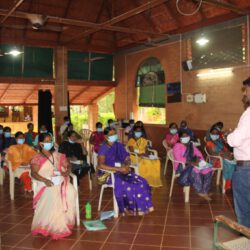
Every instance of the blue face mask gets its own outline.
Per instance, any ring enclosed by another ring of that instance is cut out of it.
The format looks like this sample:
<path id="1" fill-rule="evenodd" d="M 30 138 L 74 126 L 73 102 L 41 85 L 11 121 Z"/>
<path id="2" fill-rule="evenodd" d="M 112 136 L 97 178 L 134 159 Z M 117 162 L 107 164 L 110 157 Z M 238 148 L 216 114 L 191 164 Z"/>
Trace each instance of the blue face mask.
<path id="1" fill-rule="evenodd" d="M 69 139 L 69 141 L 72 145 L 73 144 L 76 142 Z"/>
<path id="2" fill-rule="evenodd" d="M 217 141 L 215 140 L 219 139 L 219 135 L 215 134 L 217 135 L 211 134 L 210 135 L 210 136 L 213 141 Z"/>
<path id="3" fill-rule="evenodd" d="M 113 143 L 117 141 L 118 139 L 118 135 L 116 134 L 113 135 L 108 137 L 108 141 L 111 143 Z"/>
<path id="4" fill-rule="evenodd" d="M 3 129 L 0 129 L 0 134 L 3 134 Z"/>
<path id="5" fill-rule="evenodd" d="M 5 132 L 4 134 L 5 138 L 10 138 L 11 137 L 11 133 L 9 132 Z"/>
<path id="6" fill-rule="evenodd" d="M 25 140 L 26 139 L 20 138 L 17 139 L 17 144 L 21 144 L 19 145 L 24 144 Z"/>
<path id="7" fill-rule="evenodd" d="M 140 138 L 142 136 L 142 132 L 135 132 L 135 136 L 136 138 Z"/>
<path id="8" fill-rule="evenodd" d="M 46 143 L 42 143 L 44 147 L 43 148 L 44 150 L 49 151 L 51 150 L 53 146 L 53 142 L 48 142 Z"/>
<path id="9" fill-rule="evenodd" d="M 96 128 L 97 133 L 98 132 L 102 132 L 104 130 L 101 128 Z"/>

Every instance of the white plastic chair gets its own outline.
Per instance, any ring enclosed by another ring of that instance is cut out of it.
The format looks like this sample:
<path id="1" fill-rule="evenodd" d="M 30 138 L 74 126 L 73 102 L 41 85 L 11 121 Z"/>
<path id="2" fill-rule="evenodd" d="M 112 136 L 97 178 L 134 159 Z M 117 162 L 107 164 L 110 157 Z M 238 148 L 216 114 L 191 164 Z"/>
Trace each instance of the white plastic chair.
<path id="1" fill-rule="evenodd" d="M 223 158 L 220 156 L 214 156 L 209 154 L 206 147 L 204 147 L 204 150 L 207 156 L 207 160 L 210 164 L 214 164 L 212 163 L 213 159 L 218 159 L 220 162 L 220 166 L 222 167 L 218 168 L 213 168 L 214 171 L 217 171 L 216 185 L 219 186 L 220 184 L 221 172 L 222 174 L 223 168 Z M 222 175 L 222 193 L 225 194 L 225 180 Z"/>
<path id="2" fill-rule="evenodd" d="M 147 140 L 148 144 L 148 146 L 152 148 L 153 146 L 152 141 L 151 140 Z"/>
<path id="3" fill-rule="evenodd" d="M 91 147 L 89 142 L 90 136 L 91 138 L 92 131 L 89 129 L 81 129 L 79 132 L 79 133 L 82 138 L 84 145 L 85 145 L 88 152 L 88 157 L 87 155 L 88 163 L 92 162 L 91 161 Z"/>
<path id="4" fill-rule="evenodd" d="M 80 226 L 80 214 L 79 203 L 79 199 L 78 188 L 77 179 L 76 175 L 75 175 L 72 173 L 70 173 L 70 176 L 72 180 L 74 188 L 75 188 L 77 194 L 76 197 L 76 205 L 75 203 L 76 209 L 76 222 L 77 226 Z M 32 189 L 34 194 L 38 193 L 37 192 L 37 183 L 38 181 L 32 178 Z"/>
<path id="5" fill-rule="evenodd" d="M 167 167 L 169 159 L 167 152 L 166 155 L 166 159 L 164 167 L 164 171 L 163 174 L 166 175 Z M 166 150 L 166 153 L 168 148 L 167 147 L 167 143 L 165 139 L 162 141 L 162 144 Z"/>
<path id="6" fill-rule="evenodd" d="M 6 158 L 7 166 L 9 170 L 9 176 L 10 196 L 11 200 L 14 200 L 15 184 L 15 178 L 19 178 L 21 174 L 25 172 L 29 172 L 30 174 L 30 169 L 25 169 L 17 168 L 14 172 L 12 169 L 12 165 L 11 161 L 8 160 L 7 156 L 6 154 Z"/>
<path id="7" fill-rule="evenodd" d="M 111 184 L 102 184 L 101 189 L 98 205 L 98 211 L 101 211 L 101 206 L 103 195 L 104 189 L 107 188 L 112 188 L 113 190 L 113 201 L 114 213 L 114 217 L 117 218 L 119 214 L 119 210 L 115 195 L 114 190 L 115 182 L 114 173 L 110 171 L 104 170 L 102 169 L 103 173 L 104 172 L 110 173 L 111 179 Z"/>
<path id="8" fill-rule="evenodd" d="M 169 159 L 172 163 L 173 169 L 171 183 L 170 191 L 169 196 L 170 197 L 172 196 L 173 188 L 175 179 L 180 176 L 180 174 L 176 174 L 174 167 L 174 163 L 182 164 L 184 170 L 185 166 L 186 165 L 182 162 L 175 160 L 173 156 L 173 150 L 171 150 L 173 149 L 169 150 L 167 154 Z M 184 194 L 185 196 L 184 201 L 185 199 L 185 203 L 189 202 L 189 196 L 190 190 L 190 186 L 185 186 L 183 189 Z"/>
<path id="9" fill-rule="evenodd" d="M 5 176 L 5 172 L 3 168 L 0 167 L 0 185 L 3 185 Z"/>

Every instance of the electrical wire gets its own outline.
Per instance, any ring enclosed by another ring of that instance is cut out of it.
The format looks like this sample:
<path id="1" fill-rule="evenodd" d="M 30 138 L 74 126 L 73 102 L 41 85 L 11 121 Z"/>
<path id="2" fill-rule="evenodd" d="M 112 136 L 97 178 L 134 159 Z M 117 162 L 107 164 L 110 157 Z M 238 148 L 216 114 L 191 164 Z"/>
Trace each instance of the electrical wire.
<path id="1" fill-rule="evenodd" d="M 200 0 L 199 4 L 196 10 L 195 10 L 191 13 L 184 13 L 184 12 L 180 10 L 179 5 L 180 0 L 176 0 L 176 7 L 178 12 L 182 15 L 187 16 L 191 16 L 195 14 L 200 10 L 203 0 Z"/>

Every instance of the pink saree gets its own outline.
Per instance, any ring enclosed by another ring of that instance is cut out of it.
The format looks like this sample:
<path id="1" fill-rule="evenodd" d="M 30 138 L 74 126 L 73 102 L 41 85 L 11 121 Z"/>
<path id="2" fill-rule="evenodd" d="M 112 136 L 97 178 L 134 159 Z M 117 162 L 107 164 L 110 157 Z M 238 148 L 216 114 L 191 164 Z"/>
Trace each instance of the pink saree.
<path id="1" fill-rule="evenodd" d="M 33 200 L 34 214 L 31 230 L 32 231 L 32 235 L 36 235 L 40 234 L 44 236 L 50 236 L 55 240 L 69 236 L 71 234 L 71 230 L 74 226 L 75 222 L 75 206 L 76 192 L 73 186 L 69 181 L 69 177 L 60 176 L 60 184 L 51 187 L 47 187 L 44 183 L 39 181 L 35 181 L 37 186 L 35 191 Z M 54 167 L 52 163 L 53 161 L 51 156 L 51 162 L 41 154 L 36 155 L 32 160 L 31 164 L 37 164 L 40 168 L 38 174 L 48 179 L 54 175 L 54 171 L 63 171 L 63 163 L 65 160 L 65 155 L 55 152 L 53 153 L 54 161 Z"/>

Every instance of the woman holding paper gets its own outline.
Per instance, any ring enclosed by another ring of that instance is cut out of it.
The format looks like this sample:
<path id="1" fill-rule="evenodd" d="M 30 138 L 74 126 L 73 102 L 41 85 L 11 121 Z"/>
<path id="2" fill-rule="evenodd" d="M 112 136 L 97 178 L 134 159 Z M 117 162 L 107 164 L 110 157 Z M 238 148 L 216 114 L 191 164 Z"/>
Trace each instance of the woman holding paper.
<path id="1" fill-rule="evenodd" d="M 121 143 L 117 141 L 118 139 L 115 129 L 108 127 L 104 131 L 104 133 L 106 142 L 100 147 L 98 155 L 98 169 L 100 170 L 98 174 L 98 181 L 102 183 L 111 183 L 110 175 L 101 170 L 105 170 L 114 171 L 115 183 L 114 190 L 120 213 L 124 214 L 127 213 L 143 215 L 149 212 L 153 211 L 153 206 L 151 196 L 151 191 L 147 181 L 143 178 L 131 172 L 129 168 L 130 162 L 130 158 L 124 147 Z"/>
<path id="2" fill-rule="evenodd" d="M 39 141 L 40 153 L 33 157 L 31 164 L 31 175 L 36 181 L 37 186 L 36 191 L 34 194 L 33 205 L 35 211 L 32 224 L 32 235 L 40 234 L 46 236 L 50 236 L 54 239 L 59 239 L 70 235 L 75 222 L 75 206 L 76 192 L 72 184 L 70 184 L 69 177 L 70 171 L 71 171 L 69 163 L 64 155 L 54 151 L 52 138 L 48 133 L 39 134 Z"/>
<path id="3" fill-rule="evenodd" d="M 212 178 L 213 172 L 212 168 L 209 164 L 205 162 L 203 157 L 201 153 L 194 144 L 190 141 L 190 137 L 188 133 L 184 131 L 180 131 L 179 134 L 180 142 L 176 143 L 173 149 L 173 153 L 174 159 L 181 162 L 185 164 L 184 170 L 182 164 L 175 163 L 174 168 L 175 172 L 180 174 L 179 183 L 184 186 L 191 186 L 195 189 L 199 196 L 204 198 L 209 201 L 211 200 L 208 194 L 211 187 Z"/>
<path id="4" fill-rule="evenodd" d="M 128 147 L 130 152 L 136 153 L 138 156 L 139 166 L 139 170 L 140 176 L 141 176 L 147 180 L 150 186 L 155 187 L 160 187 L 162 186 L 160 169 L 161 171 L 161 164 L 159 159 L 156 159 L 152 157 L 151 158 L 150 151 L 148 151 L 148 142 L 143 136 L 143 132 L 141 127 L 137 126 L 135 126 L 133 130 L 133 134 L 132 138 L 130 138 L 127 144 Z M 136 157 L 133 155 L 129 156 L 131 157 L 132 162 L 136 162 Z"/>

